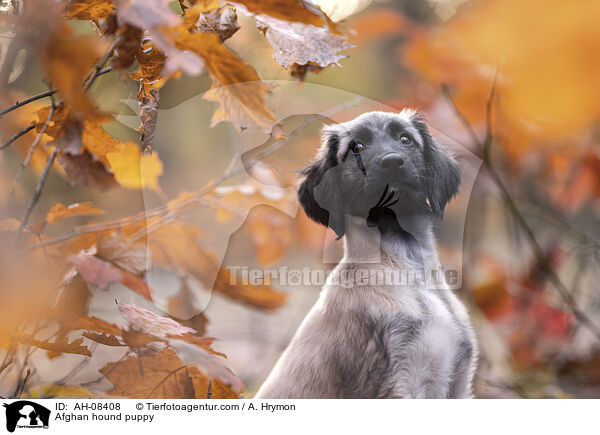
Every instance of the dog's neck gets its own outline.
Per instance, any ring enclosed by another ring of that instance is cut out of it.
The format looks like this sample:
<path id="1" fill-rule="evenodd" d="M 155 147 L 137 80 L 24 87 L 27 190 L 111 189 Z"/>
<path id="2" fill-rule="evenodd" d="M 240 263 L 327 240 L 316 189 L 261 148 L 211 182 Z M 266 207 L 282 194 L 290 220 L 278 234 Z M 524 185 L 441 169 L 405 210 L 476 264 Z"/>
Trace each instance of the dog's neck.
<path id="1" fill-rule="evenodd" d="M 365 218 L 349 215 L 345 215 L 344 256 L 344 261 L 350 263 L 390 263 L 412 267 L 424 267 L 438 264 L 437 251 L 432 229 L 432 219 L 428 214 L 399 215 L 396 222 L 375 226 L 368 226 Z"/>

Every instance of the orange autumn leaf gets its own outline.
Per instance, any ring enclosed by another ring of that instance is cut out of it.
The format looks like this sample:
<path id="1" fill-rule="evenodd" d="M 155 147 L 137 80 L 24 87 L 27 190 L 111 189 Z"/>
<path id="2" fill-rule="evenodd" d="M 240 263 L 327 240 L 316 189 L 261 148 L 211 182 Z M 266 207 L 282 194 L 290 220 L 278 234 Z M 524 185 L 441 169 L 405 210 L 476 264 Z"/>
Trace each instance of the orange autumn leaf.
<path id="1" fill-rule="evenodd" d="M 574 133 L 596 121 L 600 115 L 600 106 L 596 103 L 600 97 L 600 85 L 597 79 L 600 74 L 600 65 L 596 60 L 600 47 L 600 31 L 595 18 L 600 15 L 600 3 L 591 1 L 581 3 L 538 0 L 523 2 L 516 0 L 491 0 L 484 2 L 477 2 L 460 13 L 444 27 L 433 32 L 419 34 L 409 48 L 407 60 L 430 80 L 454 84 L 458 93 L 469 92 L 471 102 L 475 96 L 479 107 L 479 121 L 485 114 L 485 104 L 495 72 L 500 71 L 496 94 L 502 99 L 501 110 L 512 136 L 520 136 L 514 130 L 527 131 L 542 140 Z M 469 97 L 466 93 L 461 99 L 468 104 Z"/>
<path id="2" fill-rule="evenodd" d="M 211 89 L 205 93 L 204 98 L 219 103 L 219 107 L 215 112 L 212 121 L 212 126 L 222 121 L 229 121 L 240 129 L 255 127 L 270 132 L 276 122 L 275 116 L 267 105 L 266 96 L 269 91 L 269 86 L 261 82 L 255 70 L 247 63 L 242 60 L 224 45 L 215 33 L 189 33 L 185 25 L 176 29 L 176 46 L 182 50 L 189 50 L 201 56 L 213 81 Z"/>
<path id="3" fill-rule="evenodd" d="M 90 73 L 92 67 L 102 56 L 108 48 L 108 44 L 93 36 L 74 36 L 67 24 L 59 23 L 56 30 L 45 44 L 39 47 L 38 56 L 43 69 L 49 80 L 58 90 L 72 111 L 86 113 L 93 113 L 97 110 L 86 94 L 84 87 L 84 81 Z"/>
<path id="4" fill-rule="evenodd" d="M 106 18 L 114 13 L 114 6 L 111 0 L 73 0 L 66 4 L 63 14 L 67 19 L 78 20 L 91 20 L 95 22 L 99 22 L 99 20 Z"/>
<path id="5" fill-rule="evenodd" d="M 262 265 L 271 265 L 281 258 L 288 250 L 293 240 L 293 220 L 282 212 L 271 207 L 263 206 L 257 206 L 251 210 L 243 226 L 244 231 L 248 233 L 252 240 L 257 258 Z"/>
<path id="6" fill-rule="evenodd" d="M 302 0 L 237 0 L 234 2 L 245 6 L 251 12 L 255 14 L 265 14 L 282 20 L 299 22 L 313 25 L 319 27 L 329 24 L 333 25 L 322 11 L 316 6 Z"/>
<path id="7" fill-rule="evenodd" d="M 92 205 L 90 202 L 85 202 L 81 203 L 77 203 L 66 206 L 60 203 L 55 204 L 46 215 L 46 222 L 52 224 L 65 217 L 78 216 L 83 216 L 96 215 L 104 213 L 104 210 Z"/>
<path id="8" fill-rule="evenodd" d="M 134 142 L 123 143 L 123 147 L 120 151 L 107 153 L 107 158 L 117 181 L 124 187 L 135 188 L 147 187 L 155 190 L 159 190 L 158 178 L 163 172 L 163 165 L 159 158 L 157 153 L 146 154 L 142 155 L 138 146 Z"/>

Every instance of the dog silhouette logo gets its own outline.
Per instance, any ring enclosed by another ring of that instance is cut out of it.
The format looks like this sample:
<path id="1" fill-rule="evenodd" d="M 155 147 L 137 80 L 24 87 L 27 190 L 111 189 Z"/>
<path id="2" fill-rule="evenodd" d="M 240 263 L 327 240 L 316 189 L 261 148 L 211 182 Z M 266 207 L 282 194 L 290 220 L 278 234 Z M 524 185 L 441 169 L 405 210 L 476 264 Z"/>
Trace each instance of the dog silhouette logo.
<path id="1" fill-rule="evenodd" d="M 50 415 L 51 411 L 43 406 L 31 401 L 22 400 L 8 404 L 4 404 L 6 416 L 6 427 L 9 432 L 14 432 L 16 428 L 48 428 Z"/>

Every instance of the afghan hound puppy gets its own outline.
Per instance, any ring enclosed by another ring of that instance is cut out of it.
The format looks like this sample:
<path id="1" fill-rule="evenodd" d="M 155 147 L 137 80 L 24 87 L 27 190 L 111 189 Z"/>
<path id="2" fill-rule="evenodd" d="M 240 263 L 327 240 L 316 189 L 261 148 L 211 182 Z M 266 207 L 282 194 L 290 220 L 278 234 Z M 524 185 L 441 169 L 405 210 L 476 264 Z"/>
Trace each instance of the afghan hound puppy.
<path id="1" fill-rule="evenodd" d="M 434 141 L 422 116 L 412 110 L 406 109 L 398 113 L 376 112 L 365 113 L 350 122 L 324 127 L 321 147 L 315 159 L 304 171 L 298 193 L 300 203 L 310 218 L 334 231 L 340 239 L 344 237 L 345 256 L 330 274 L 317 302 L 310 311 L 257 394 L 255 398 L 470 398 L 472 393 L 472 380 L 477 360 L 477 345 L 467 312 L 438 272 L 441 268 L 432 227 L 435 220 L 443 217 L 446 205 L 458 191 L 460 176 L 458 165 L 445 148 Z"/>

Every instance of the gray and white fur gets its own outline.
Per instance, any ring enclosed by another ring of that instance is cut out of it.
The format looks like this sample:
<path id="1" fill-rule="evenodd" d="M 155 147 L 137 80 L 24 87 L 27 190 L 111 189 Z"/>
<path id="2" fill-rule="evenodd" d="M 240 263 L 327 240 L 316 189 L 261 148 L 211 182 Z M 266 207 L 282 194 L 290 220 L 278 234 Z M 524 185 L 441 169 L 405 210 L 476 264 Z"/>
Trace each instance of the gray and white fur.
<path id="1" fill-rule="evenodd" d="M 471 398 L 472 382 L 477 360 L 477 345 L 466 309 L 449 289 L 444 280 L 433 285 L 425 280 L 414 280 L 405 285 L 357 281 L 352 285 L 341 285 L 342 277 L 346 279 L 360 269 L 383 272 L 405 271 L 426 272 L 440 267 L 432 227 L 434 219 L 443 217 L 445 206 L 458 191 L 460 176 L 457 164 L 445 149 L 434 141 L 421 115 L 407 108 L 399 113 L 375 112 L 366 113 L 351 121 L 326 127 L 323 131 L 323 144 L 315 159 L 304 171 L 298 194 L 300 203 L 310 218 L 332 229 L 340 237 L 344 236 L 345 255 L 329 276 L 317 302 L 312 308 L 255 397 L 260 398 Z"/>

